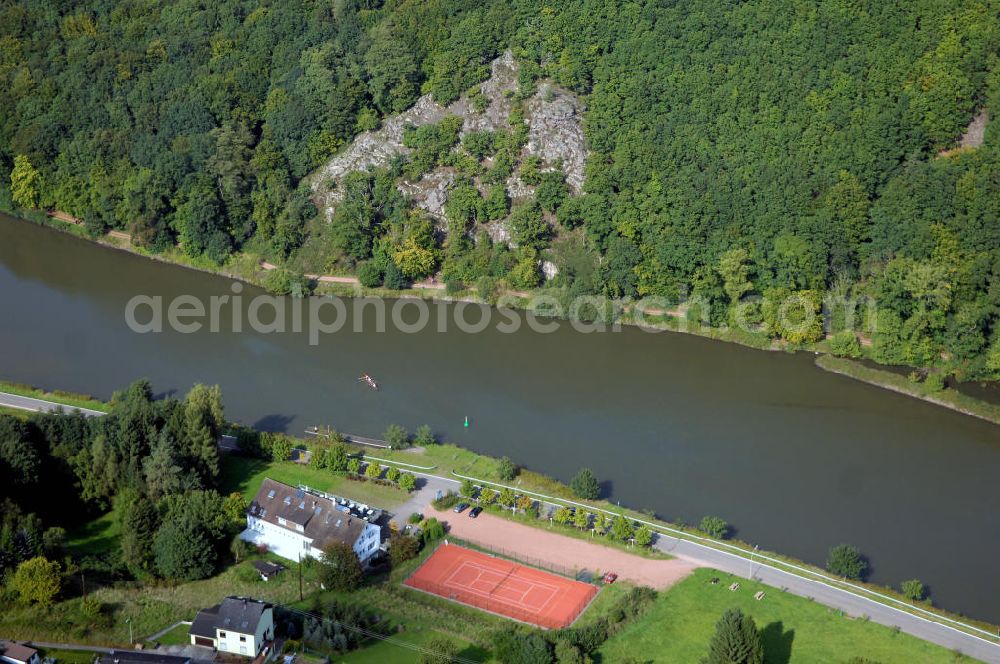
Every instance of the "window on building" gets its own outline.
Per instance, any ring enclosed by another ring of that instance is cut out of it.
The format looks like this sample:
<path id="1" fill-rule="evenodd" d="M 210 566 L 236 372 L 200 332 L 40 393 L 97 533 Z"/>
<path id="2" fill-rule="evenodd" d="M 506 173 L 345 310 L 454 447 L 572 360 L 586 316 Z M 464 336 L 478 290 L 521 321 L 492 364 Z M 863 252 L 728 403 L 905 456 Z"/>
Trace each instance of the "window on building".
<path id="1" fill-rule="evenodd" d="M 241 635 L 240 638 L 240 642 L 244 642 L 245 643 L 247 639 L 246 640 L 246 636 Z"/>

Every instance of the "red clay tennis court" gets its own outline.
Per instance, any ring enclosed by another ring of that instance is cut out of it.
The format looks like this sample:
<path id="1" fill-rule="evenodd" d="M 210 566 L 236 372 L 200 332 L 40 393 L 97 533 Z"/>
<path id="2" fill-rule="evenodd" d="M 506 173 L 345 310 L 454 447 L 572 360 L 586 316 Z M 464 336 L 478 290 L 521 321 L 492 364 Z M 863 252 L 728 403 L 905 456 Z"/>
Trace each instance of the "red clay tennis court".
<path id="1" fill-rule="evenodd" d="M 405 585 L 481 609 L 543 627 L 555 629 L 570 625 L 596 594 L 597 589 L 592 585 L 568 579 L 452 544 L 442 545 L 405 581 Z"/>

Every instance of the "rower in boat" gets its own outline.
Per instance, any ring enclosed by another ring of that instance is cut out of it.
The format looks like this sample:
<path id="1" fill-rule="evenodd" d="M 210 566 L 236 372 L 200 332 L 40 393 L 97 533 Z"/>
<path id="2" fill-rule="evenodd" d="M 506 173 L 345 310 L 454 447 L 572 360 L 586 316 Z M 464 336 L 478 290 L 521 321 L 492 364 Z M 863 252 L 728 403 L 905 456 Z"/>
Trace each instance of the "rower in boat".
<path id="1" fill-rule="evenodd" d="M 379 389 L 378 383 L 369 374 L 365 373 L 359 377 L 359 380 L 363 382 L 369 386 L 372 390 L 378 391 Z"/>

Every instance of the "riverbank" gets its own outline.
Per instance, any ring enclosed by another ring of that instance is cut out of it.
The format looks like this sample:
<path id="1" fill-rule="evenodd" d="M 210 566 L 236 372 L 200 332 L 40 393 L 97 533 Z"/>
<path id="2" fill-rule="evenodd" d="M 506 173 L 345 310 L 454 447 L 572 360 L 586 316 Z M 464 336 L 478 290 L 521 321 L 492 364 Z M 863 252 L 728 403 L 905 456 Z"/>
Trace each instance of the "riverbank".
<path id="1" fill-rule="evenodd" d="M 827 341 L 796 346 L 754 331 L 710 327 L 681 319 L 681 311 L 656 309 L 639 310 L 633 305 L 622 311 L 618 323 L 654 331 L 682 333 L 760 350 L 789 352 L 806 351 L 821 354 L 815 365 L 821 368 L 878 387 L 924 400 L 960 413 L 1000 424 L 1000 406 L 962 393 L 951 388 L 936 392 L 891 372 L 872 368 L 851 360 L 830 354 Z M 265 276 L 276 267 L 264 261 L 262 256 L 252 253 L 235 253 L 221 266 L 204 259 L 191 258 L 176 246 L 157 253 L 135 246 L 124 233 L 114 232 L 98 238 L 89 237 L 82 225 L 65 219 L 63 214 L 48 214 L 38 211 L 11 209 L 9 205 L 0 204 L 0 211 L 23 220 L 47 226 L 102 245 L 162 262 L 240 281 L 266 290 Z M 415 283 L 411 288 L 397 291 L 381 288 L 366 288 L 346 277 L 322 277 L 310 274 L 313 292 L 316 296 L 394 298 L 403 299 L 412 298 L 455 303 L 460 302 L 493 306 L 501 296 L 505 307 L 549 317 L 552 313 L 532 308 L 531 296 L 545 294 L 543 290 L 528 292 L 508 290 L 488 299 L 481 298 L 474 287 L 448 294 L 442 288 L 430 287 L 428 282 Z M 567 316 L 556 316 L 563 321 Z"/>
<path id="2" fill-rule="evenodd" d="M 693 555 L 703 564 L 741 574 L 749 574 L 763 579 L 776 588 L 790 588 L 795 593 L 837 606 L 855 616 L 872 615 L 888 606 L 889 616 L 877 619 L 895 626 L 905 613 L 912 615 L 914 620 L 937 624 L 936 629 L 960 629 L 981 639 L 997 633 L 997 628 L 984 622 L 968 620 L 921 602 L 910 602 L 893 590 L 876 585 L 849 582 L 833 577 L 819 568 L 790 557 L 763 551 L 737 540 L 717 540 L 686 526 L 659 519 L 654 515 L 620 507 L 606 500 L 582 501 L 574 497 L 568 486 L 554 479 L 522 468 L 513 482 L 504 480 L 498 459 L 453 445 L 434 444 L 425 446 L 421 451 L 379 451 L 377 458 L 382 465 L 399 464 L 410 473 L 415 465 L 434 469 L 432 474 L 414 471 L 418 475 L 440 479 L 457 491 L 463 479 L 498 490 L 505 487 L 544 503 L 548 506 L 567 506 L 608 515 L 623 514 L 631 520 L 647 525 L 660 534 L 659 550 L 670 555 Z M 241 491 L 253 493 L 253 482 L 269 472 L 272 464 L 266 462 L 251 471 L 243 466 L 228 477 L 227 486 L 240 485 Z M 288 472 L 316 474 L 312 479 L 297 476 L 286 478 L 296 484 L 299 479 L 315 485 L 326 473 L 320 470 L 287 463 Z M 388 499 L 401 500 L 398 494 L 369 497 L 373 505 Z M 315 446 L 319 442 L 312 439 L 300 442 L 303 447 Z M 358 447 L 354 452 L 365 455 L 372 450 Z M 843 594 L 828 598 L 825 594 L 833 591 Z M 796 589 L 796 584 L 804 584 L 804 588 Z M 684 547 L 693 547 L 685 554 Z"/>
<path id="3" fill-rule="evenodd" d="M 896 392 L 996 424 L 1000 425 L 1000 406 L 969 396 L 949 386 L 939 390 L 928 388 L 925 383 L 917 383 L 897 373 L 871 367 L 854 360 L 828 355 L 819 355 L 815 361 L 816 365 L 824 370 L 851 378 L 878 387 Z"/>

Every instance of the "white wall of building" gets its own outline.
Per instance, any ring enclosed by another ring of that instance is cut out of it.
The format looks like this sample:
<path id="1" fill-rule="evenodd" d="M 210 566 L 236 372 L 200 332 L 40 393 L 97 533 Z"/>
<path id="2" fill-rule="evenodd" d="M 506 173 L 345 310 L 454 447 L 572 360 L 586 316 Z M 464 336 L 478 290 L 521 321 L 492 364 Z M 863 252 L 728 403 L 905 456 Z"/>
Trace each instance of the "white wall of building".
<path id="1" fill-rule="evenodd" d="M 265 544 L 271 552 L 291 561 L 295 561 L 310 556 L 318 559 L 322 554 L 322 550 L 312 546 L 312 540 L 304 535 L 248 515 L 248 527 L 239 537 L 256 545 Z M 363 563 L 377 551 L 380 543 L 381 530 L 376 524 L 366 523 L 364 529 L 352 548 Z"/>

